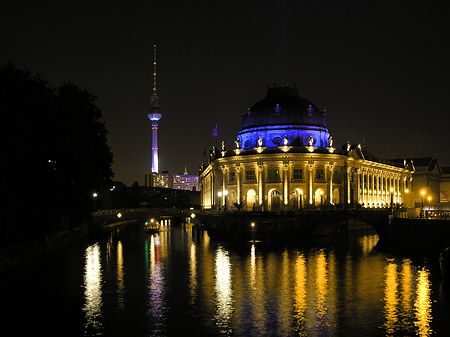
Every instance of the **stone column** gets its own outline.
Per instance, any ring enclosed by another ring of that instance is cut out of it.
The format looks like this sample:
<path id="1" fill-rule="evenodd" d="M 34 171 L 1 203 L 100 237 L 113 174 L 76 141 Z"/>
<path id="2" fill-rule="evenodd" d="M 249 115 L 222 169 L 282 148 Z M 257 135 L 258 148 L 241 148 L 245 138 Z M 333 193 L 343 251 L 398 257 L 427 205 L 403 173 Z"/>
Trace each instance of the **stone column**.
<path id="1" fill-rule="evenodd" d="M 241 181 L 240 176 L 241 168 L 238 164 L 238 166 L 236 166 L 236 173 L 237 191 L 237 204 L 241 205 Z"/>
<path id="2" fill-rule="evenodd" d="M 366 200 L 365 199 L 365 174 L 363 170 L 361 177 L 362 177 L 362 203 L 365 207 Z"/>
<path id="3" fill-rule="evenodd" d="M 288 179 L 289 165 L 288 163 L 284 163 L 283 166 L 283 181 L 284 189 L 283 187 L 284 192 L 283 197 L 284 201 L 284 205 L 288 205 L 289 200 Z"/>
<path id="4" fill-rule="evenodd" d="M 360 204 L 362 204 L 361 193 L 361 170 L 359 167 L 357 170 L 357 202 Z"/>
<path id="5" fill-rule="evenodd" d="M 222 206 L 225 206 L 226 200 L 226 174 L 227 170 L 223 165 L 221 169 L 222 171 L 223 182 L 222 189 Z"/>
<path id="6" fill-rule="evenodd" d="M 400 203 L 400 177 L 397 177 L 397 203 Z"/>
<path id="7" fill-rule="evenodd" d="M 312 204 L 313 202 L 313 172 L 314 164 L 311 164 L 311 163 L 307 165 L 307 167 L 309 171 L 309 203 Z"/>
<path id="8" fill-rule="evenodd" d="M 264 166 L 261 164 L 259 164 L 258 167 L 258 191 L 259 205 L 262 205 L 264 201 L 263 194 L 263 183 L 262 178 Z"/>
<path id="9" fill-rule="evenodd" d="M 330 197 L 329 195 L 330 204 L 334 204 L 333 197 L 333 180 L 334 166 L 335 165 L 331 164 L 329 166 L 330 175 L 329 184 L 329 189 Z"/>
<path id="10" fill-rule="evenodd" d="M 379 172 L 377 172 L 376 181 L 377 179 L 377 196 L 376 200 L 377 206 L 378 208 L 380 204 L 380 179 Z"/>
<path id="11" fill-rule="evenodd" d="M 350 179 L 351 167 L 347 167 L 347 173 L 346 171 L 347 177 L 347 187 L 346 185 L 347 191 L 347 204 L 349 205 L 351 202 L 351 188 L 350 183 L 351 185 Z"/>

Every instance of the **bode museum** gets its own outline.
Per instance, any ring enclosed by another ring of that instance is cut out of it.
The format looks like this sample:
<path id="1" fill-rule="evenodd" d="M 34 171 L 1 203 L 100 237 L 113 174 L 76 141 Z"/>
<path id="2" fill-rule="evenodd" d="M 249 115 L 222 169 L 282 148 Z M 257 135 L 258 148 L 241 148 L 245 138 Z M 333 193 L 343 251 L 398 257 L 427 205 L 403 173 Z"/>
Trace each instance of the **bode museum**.
<path id="1" fill-rule="evenodd" d="M 313 103 L 299 96 L 296 87 L 269 87 L 266 97 L 255 104 L 243 115 L 241 128 L 232 147 L 226 147 L 224 141 L 219 149 L 213 147 L 210 152 L 209 165 L 200 165 L 200 184 L 202 209 L 273 211 L 294 211 L 304 208 L 324 207 L 343 208 L 344 206 L 377 208 L 381 207 L 400 206 L 415 202 L 407 195 L 411 188 L 413 169 L 412 163 L 405 160 L 390 162 L 374 158 L 359 144 L 346 144 L 340 148 L 336 148 L 333 139 L 326 126 L 326 112 L 318 109 Z"/>

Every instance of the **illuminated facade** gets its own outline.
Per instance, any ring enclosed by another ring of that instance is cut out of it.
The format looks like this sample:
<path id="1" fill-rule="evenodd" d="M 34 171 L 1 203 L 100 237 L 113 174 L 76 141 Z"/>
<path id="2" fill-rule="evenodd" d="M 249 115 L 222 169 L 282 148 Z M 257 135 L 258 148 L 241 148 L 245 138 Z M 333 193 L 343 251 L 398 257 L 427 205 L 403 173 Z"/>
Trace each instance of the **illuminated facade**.
<path id="1" fill-rule="evenodd" d="M 203 209 L 218 209 L 218 208 L 271 211 L 278 210 L 293 210 L 322 205 L 344 206 L 385 207 L 395 204 L 404 204 L 406 200 L 405 195 L 411 188 L 412 168 L 408 162 L 394 163 L 375 159 L 360 145 L 345 144 L 341 149 L 335 148 L 325 122 L 326 113 L 307 100 L 299 96 L 296 88 L 288 87 L 269 88 L 265 98 L 254 105 L 242 117 L 242 127 L 238 134 L 233 150 L 227 150 L 223 141 L 221 149 L 213 148 L 210 153 L 210 162 L 206 168 L 202 163 L 200 178 L 202 205 Z"/>
<path id="2" fill-rule="evenodd" d="M 152 123 L 152 173 L 154 172 L 159 173 L 159 165 L 158 160 L 159 162 L 158 151 L 158 139 L 157 135 L 158 127 L 158 123 L 162 116 L 159 109 L 159 98 L 157 94 L 156 79 L 157 74 L 156 73 L 156 44 L 154 47 L 153 73 L 153 89 L 152 94 L 150 100 L 150 111 L 147 116 Z"/>
<path id="3" fill-rule="evenodd" d="M 198 190 L 199 184 L 199 178 L 200 177 L 191 175 L 183 174 L 173 174 L 173 178 L 172 180 L 174 189 L 191 190 Z"/>
<path id="4" fill-rule="evenodd" d="M 423 157 L 419 158 L 411 158 L 415 169 L 413 176 L 414 201 L 417 208 L 423 208 L 437 210 L 449 210 L 450 208 L 449 200 L 450 188 L 450 167 L 441 167 L 437 158 L 430 157 Z"/>
<path id="5" fill-rule="evenodd" d="M 166 188 L 192 191 L 193 190 L 198 190 L 199 186 L 199 177 L 197 176 L 185 174 L 173 174 L 167 171 L 159 173 L 146 173 L 144 179 L 145 177 L 145 187 L 159 187 Z"/>

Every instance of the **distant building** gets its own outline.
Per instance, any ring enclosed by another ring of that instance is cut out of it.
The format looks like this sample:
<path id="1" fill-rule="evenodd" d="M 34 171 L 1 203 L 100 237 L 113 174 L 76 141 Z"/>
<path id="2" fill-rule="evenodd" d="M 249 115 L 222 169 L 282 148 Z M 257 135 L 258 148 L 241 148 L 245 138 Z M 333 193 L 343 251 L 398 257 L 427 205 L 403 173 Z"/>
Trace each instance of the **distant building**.
<path id="1" fill-rule="evenodd" d="M 174 174 L 172 180 L 174 189 L 189 190 L 198 190 L 199 184 L 199 177 L 197 176 L 181 174 Z"/>
<path id="2" fill-rule="evenodd" d="M 335 148 L 334 143 L 325 123 L 326 112 L 320 110 L 311 102 L 299 96 L 296 87 L 274 87 L 268 89 L 266 97 L 251 107 L 242 117 L 242 124 L 233 149 L 226 149 L 224 141 L 220 149 L 212 148 L 208 166 L 202 164 L 200 168 L 201 201 L 203 209 L 218 209 L 218 208 L 271 211 L 284 210 L 297 210 L 302 207 L 329 205 L 333 207 L 358 206 L 374 208 L 388 207 L 394 204 L 405 206 L 407 190 L 411 190 L 412 168 L 409 162 L 394 163 L 376 158 L 360 144 L 346 144 L 341 148 Z"/>
<path id="3" fill-rule="evenodd" d="M 441 167 L 437 158 L 429 157 L 423 157 L 421 158 L 411 158 L 415 170 L 413 174 L 413 189 L 415 206 L 418 208 L 428 208 L 428 206 L 432 209 L 450 209 L 449 199 L 450 187 L 450 167 Z"/>
<path id="4" fill-rule="evenodd" d="M 158 187 L 183 190 L 188 190 L 190 191 L 199 189 L 199 177 L 197 176 L 185 174 L 173 174 L 167 171 L 164 171 L 160 173 L 145 173 L 145 187 Z"/>

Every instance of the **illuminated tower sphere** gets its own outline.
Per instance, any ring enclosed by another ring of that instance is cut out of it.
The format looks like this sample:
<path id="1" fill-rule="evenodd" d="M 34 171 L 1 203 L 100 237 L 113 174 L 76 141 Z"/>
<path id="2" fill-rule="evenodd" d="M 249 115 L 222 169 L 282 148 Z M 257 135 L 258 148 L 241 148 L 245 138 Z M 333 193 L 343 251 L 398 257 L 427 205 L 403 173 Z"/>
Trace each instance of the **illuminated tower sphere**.
<path id="1" fill-rule="evenodd" d="M 241 146 L 244 149 L 257 147 L 259 138 L 263 142 L 262 146 L 269 148 L 283 145 L 284 138 L 286 137 L 290 146 L 306 146 L 311 142 L 314 147 L 328 147 L 330 135 L 326 126 L 325 119 L 326 115 L 325 111 L 321 111 L 312 103 L 306 99 L 299 96 L 296 87 L 274 87 L 268 89 L 266 97 L 251 107 L 242 117 L 241 129 L 238 135 Z"/>
<path id="2" fill-rule="evenodd" d="M 156 45 L 154 45 L 153 75 L 153 91 L 150 100 L 150 111 L 147 116 L 152 123 L 152 172 L 159 173 L 158 162 L 158 139 L 157 135 L 158 127 L 158 122 L 162 116 L 159 109 L 159 98 L 157 94 L 156 77 L 157 76 L 156 71 Z"/>

